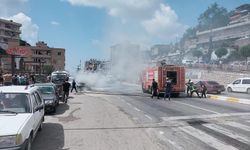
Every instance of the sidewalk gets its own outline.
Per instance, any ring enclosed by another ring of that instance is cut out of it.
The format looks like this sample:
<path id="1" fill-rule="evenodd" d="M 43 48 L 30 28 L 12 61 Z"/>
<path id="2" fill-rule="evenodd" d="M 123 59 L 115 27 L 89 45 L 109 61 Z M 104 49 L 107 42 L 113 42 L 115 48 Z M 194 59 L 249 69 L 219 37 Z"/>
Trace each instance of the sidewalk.
<path id="1" fill-rule="evenodd" d="M 209 94 L 207 95 L 208 97 L 209 98 L 213 100 L 218 100 L 230 102 L 235 103 L 247 104 L 250 105 L 250 98 L 248 99 L 239 98 L 231 97 L 216 95 Z"/>

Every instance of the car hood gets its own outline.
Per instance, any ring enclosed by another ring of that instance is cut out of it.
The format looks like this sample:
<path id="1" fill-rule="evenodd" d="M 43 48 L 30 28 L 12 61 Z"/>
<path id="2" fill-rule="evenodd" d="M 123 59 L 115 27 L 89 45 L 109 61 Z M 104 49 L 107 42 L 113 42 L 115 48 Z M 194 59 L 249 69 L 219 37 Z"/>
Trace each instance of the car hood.
<path id="1" fill-rule="evenodd" d="M 17 134 L 19 130 L 23 125 L 26 121 L 27 120 L 33 115 L 29 113 L 10 114 L 8 113 L 1 113 L 0 116 L 0 136 L 9 135 L 13 135 Z"/>

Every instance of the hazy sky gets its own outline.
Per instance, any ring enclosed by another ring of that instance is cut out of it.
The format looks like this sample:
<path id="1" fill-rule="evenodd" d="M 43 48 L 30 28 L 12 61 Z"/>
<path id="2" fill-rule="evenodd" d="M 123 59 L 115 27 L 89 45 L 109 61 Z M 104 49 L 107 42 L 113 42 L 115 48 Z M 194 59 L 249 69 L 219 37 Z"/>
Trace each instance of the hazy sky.
<path id="1" fill-rule="evenodd" d="M 23 24 L 21 37 L 29 42 L 33 45 L 39 40 L 46 42 L 51 47 L 61 47 L 66 49 L 66 69 L 70 70 L 74 70 L 81 60 L 84 61 L 91 58 L 109 59 L 109 47 L 114 44 L 124 42 L 133 43 L 137 43 L 145 47 L 149 47 L 155 44 L 166 44 L 175 41 L 180 38 L 186 29 L 197 24 L 197 17 L 209 7 L 212 3 L 217 2 L 219 5 L 231 10 L 240 5 L 246 3 L 250 3 L 250 0 L 0 0 L 0 17 L 10 19 Z"/>

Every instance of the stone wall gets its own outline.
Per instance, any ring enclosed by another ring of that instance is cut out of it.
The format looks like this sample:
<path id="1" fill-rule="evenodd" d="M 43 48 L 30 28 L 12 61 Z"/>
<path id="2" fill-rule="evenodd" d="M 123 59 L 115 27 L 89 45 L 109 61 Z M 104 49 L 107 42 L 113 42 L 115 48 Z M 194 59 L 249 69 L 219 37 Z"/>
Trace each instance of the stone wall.
<path id="1" fill-rule="evenodd" d="M 229 72 L 221 71 L 217 71 L 211 70 L 211 71 L 199 69 L 192 69 L 188 68 L 187 70 L 186 68 L 186 79 L 191 79 L 195 81 L 196 80 L 202 79 L 205 80 L 212 80 L 216 81 L 225 86 L 230 83 L 234 81 L 235 79 L 243 77 L 250 77 L 250 74 L 245 73 Z"/>

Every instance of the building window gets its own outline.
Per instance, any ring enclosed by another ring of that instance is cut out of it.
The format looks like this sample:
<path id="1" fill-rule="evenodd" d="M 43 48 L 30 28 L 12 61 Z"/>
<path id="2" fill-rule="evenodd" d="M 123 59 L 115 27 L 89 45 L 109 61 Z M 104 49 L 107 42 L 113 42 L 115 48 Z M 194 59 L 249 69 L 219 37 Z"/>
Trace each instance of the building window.
<path id="1" fill-rule="evenodd" d="M 61 52 L 58 52 L 59 57 L 61 54 Z"/>

